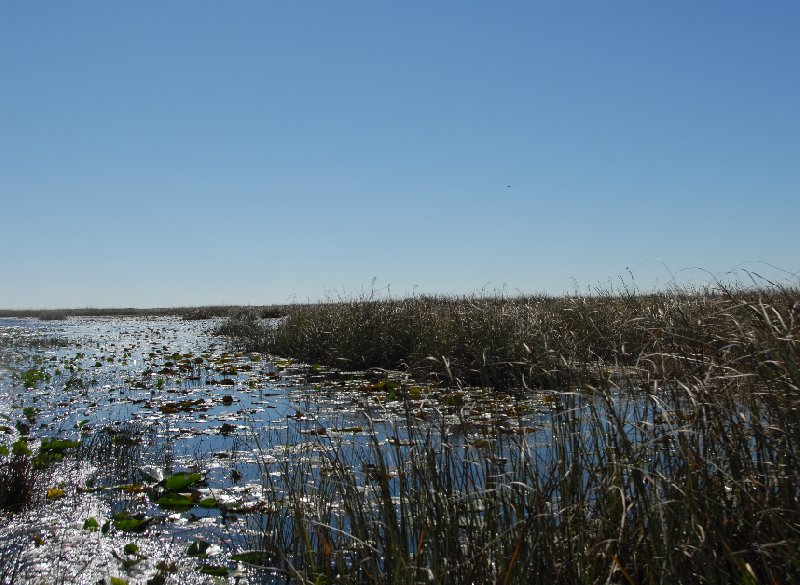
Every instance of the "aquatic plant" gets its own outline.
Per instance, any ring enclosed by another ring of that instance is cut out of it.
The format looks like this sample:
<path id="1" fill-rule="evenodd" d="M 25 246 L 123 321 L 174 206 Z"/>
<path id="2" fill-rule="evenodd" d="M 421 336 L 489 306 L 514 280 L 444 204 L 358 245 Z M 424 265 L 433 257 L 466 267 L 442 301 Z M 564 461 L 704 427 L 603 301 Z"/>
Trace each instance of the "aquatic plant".
<path id="1" fill-rule="evenodd" d="M 19 512 L 32 503 L 36 492 L 39 474 L 34 465 L 31 452 L 24 439 L 20 438 L 9 447 L 5 446 L 0 447 L 0 512 Z"/>
<path id="2" fill-rule="evenodd" d="M 260 547 L 299 582 L 384 583 L 546 583 L 559 582 L 664 583 L 791 582 L 800 571 L 800 340 L 800 293 L 793 289 L 748 290 L 552 299 L 419 299 L 375 302 L 367 300 L 297 307 L 277 327 L 259 332 L 249 347 L 295 356 L 312 363 L 380 364 L 418 373 L 438 364 L 433 376 L 462 389 L 472 381 L 541 400 L 543 412 L 533 425 L 510 425 L 499 416 L 482 425 L 463 394 L 456 391 L 437 422 L 415 418 L 407 390 L 395 392 L 407 405 L 407 416 L 391 441 L 369 428 L 366 441 L 350 442 L 329 433 L 305 432 L 314 442 L 314 456 L 283 460 L 263 455 L 266 506 Z M 313 424 L 299 417 L 295 425 Z"/>
<path id="3" fill-rule="evenodd" d="M 50 382 L 50 374 L 41 368 L 30 368 L 21 373 L 21 381 L 26 388 L 34 388 L 41 382 Z"/>
<path id="4" fill-rule="evenodd" d="M 675 351 L 688 358 L 689 354 L 716 354 L 724 349 L 718 337 L 729 334 L 739 320 L 752 318 L 750 307 L 763 301 L 779 310 L 788 310 L 800 295 L 796 289 L 777 288 L 729 290 L 722 287 L 700 291 L 676 290 L 647 295 L 637 294 L 635 290 L 596 290 L 594 295 L 582 297 L 510 296 L 418 297 L 402 299 L 375 300 L 368 296 L 313 304 L 284 306 L 285 318 L 267 325 L 258 323 L 253 312 L 236 312 L 217 331 L 233 338 L 242 349 L 298 358 L 307 362 L 352 369 L 382 368 L 404 370 L 420 378 L 433 376 L 450 384 L 475 385 L 496 388 L 563 388 L 569 385 L 574 370 L 581 370 L 584 377 L 621 367 L 641 367 L 654 375 L 666 375 L 675 361 L 669 359 L 643 360 L 647 355 Z"/>

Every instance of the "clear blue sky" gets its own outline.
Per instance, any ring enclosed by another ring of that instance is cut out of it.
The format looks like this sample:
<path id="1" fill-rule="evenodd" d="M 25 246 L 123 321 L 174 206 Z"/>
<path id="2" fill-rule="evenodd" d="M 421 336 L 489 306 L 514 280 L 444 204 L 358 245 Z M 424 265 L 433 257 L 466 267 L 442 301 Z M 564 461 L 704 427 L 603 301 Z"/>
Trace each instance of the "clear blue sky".
<path id="1" fill-rule="evenodd" d="M 375 286 L 394 294 L 492 291 L 564 293 L 633 277 L 643 291 L 678 281 L 699 282 L 743 268 L 796 283 L 800 263 L 800 3 L 795 1 L 606 1 L 577 2 L 401 1 L 84 1 L 0 0 L 0 307 L 175 306 L 318 300 Z"/>

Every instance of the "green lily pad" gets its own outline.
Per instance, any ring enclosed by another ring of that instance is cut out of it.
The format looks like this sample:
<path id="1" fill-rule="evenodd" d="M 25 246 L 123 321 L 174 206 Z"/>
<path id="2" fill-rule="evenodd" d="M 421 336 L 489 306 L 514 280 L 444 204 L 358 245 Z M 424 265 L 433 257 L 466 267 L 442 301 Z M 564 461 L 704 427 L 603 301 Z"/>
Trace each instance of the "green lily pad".
<path id="1" fill-rule="evenodd" d="M 132 518 L 128 519 L 115 521 L 114 525 L 119 531 L 134 532 L 143 531 L 146 527 L 147 523 L 146 519 L 141 519 Z"/>
<path id="2" fill-rule="evenodd" d="M 27 443 L 24 439 L 20 438 L 12 444 L 12 454 L 15 456 L 20 457 L 33 454 L 30 450 L 27 445 Z"/>
<path id="3" fill-rule="evenodd" d="M 214 576 L 227 577 L 229 573 L 229 569 L 223 566 L 209 565 L 205 565 L 200 568 L 200 572 L 209 575 Z"/>
<path id="4" fill-rule="evenodd" d="M 159 507 L 178 510 L 185 510 L 191 508 L 194 504 L 191 498 L 177 493 L 167 493 L 155 502 Z"/>
<path id="5" fill-rule="evenodd" d="M 138 545 L 134 543 L 129 543 L 124 546 L 124 553 L 127 555 L 134 555 L 138 553 Z"/>
<path id="6" fill-rule="evenodd" d="M 179 491 L 195 483 L 201 479 L 201 475 L 197 473 L 187 472 L 179 472 L 163 480 L 162 484 L 165 489 L 169 491 Z"/>
<path id="7" fill-rule="evenodd" d="M 114 527 L 118 530 L 125 532 L 142 532 L 152 523 L 153 519 L 142 515 L 136 516 L 131 516 L 127 511 L 123 511 L 114 515 Z"/>

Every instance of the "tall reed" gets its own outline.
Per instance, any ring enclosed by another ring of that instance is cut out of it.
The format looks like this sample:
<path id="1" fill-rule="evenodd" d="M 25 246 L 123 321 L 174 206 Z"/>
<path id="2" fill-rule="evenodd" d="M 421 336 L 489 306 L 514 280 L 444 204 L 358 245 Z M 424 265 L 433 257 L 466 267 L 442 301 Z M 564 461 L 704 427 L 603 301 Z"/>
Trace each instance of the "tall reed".
<path id="1" fill-rule="evenodd" d="M 540 415 L 509 427 L 507 417 L 492 416 L 488 424 L 477 424 L 472 405 L 442 407 L 437 421 L 418 420 L 410 401 L 395 433 L 399 440 L 385 441 L 373 428 L 362 441 L 347 442 L 330 435 L 315 435 L 314 457 L 263 462 L 269 508 L 261 544 L 276 555 L 297 581 L 357 583 L 789 583 L 800 574 L 800 360 L 798 321 L 800 295 L 795 289 L 648 295 L 609 294 L 588 298 L 422 298 L 376 302 L 365 300 L 291 308 L 283 322 L 241 342 L 315 362 L 403 368 L 419 374 L 439 364 L 435 374 L 454 384 L 476 383 L 496 388 L 515 388 L 539 405 Z"/>

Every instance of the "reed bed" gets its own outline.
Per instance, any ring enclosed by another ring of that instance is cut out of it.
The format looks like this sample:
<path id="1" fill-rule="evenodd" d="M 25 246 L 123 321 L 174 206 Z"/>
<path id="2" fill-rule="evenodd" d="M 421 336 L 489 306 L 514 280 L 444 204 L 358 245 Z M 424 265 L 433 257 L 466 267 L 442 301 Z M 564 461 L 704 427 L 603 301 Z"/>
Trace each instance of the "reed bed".
<path id="1" fill-rule="evenodd" d="M 800 369 L 798 338 L 799 291 L 773 287 L 768 289 L 640 295 L 625 292 L 584 298 L 422 298 L 382 301 L 365 299 L 288 308 L 285 319 L 267 328 L 240 314 L 241 345 L 319 363 L 400 369 L 458 386 L 477 384 L 495 392 L 511 390 L 540 404 L 539 415 L 510 429 L 497 418 L 478 426 L 469 404 L 442 407 L 440 420 L 418 420 L 407 394 L 405 419 L 391 442 L 368 428 L 365 441 L 349 442 L 331 436 L 316 437 L 316 456 L 289 460 L 262 457 L 267 508 L 261 517 L 259 545 L 298 583 L 791 583 L 800 575 Z"/>
<path id="2" fill-rule="evenodd" d="M 275 324 L 263 324 L 256 309 L 235 311 L 219 331 L 235 338 L 242 349 L 292 357 L 311 363 L 353 369 L 381 368 L 406 371 L 418 378 L 437 377 L 455 385 L 475 385 L 497 389 L 568 389 L 577 369 L 590 381 L 598 382 L 597 372 L 639 371 L 645 380 L 663 381 L 675 376 L 705 378 L 721 369 L 754 367 L 764 356 L 753 354 L 749 336 L 771 334 L 770 320 L 783 320 L 775 326 L 792 326 L 800 294 L 797 289 L 775 288 L 757 290 L 677 291 L 643 296 L 630 291 L 600 291 L 591 297 L 423 297 L 383 300 L 362 297 L 315 304 L 282 306 L 276 313 L 284 316 Z"/>

